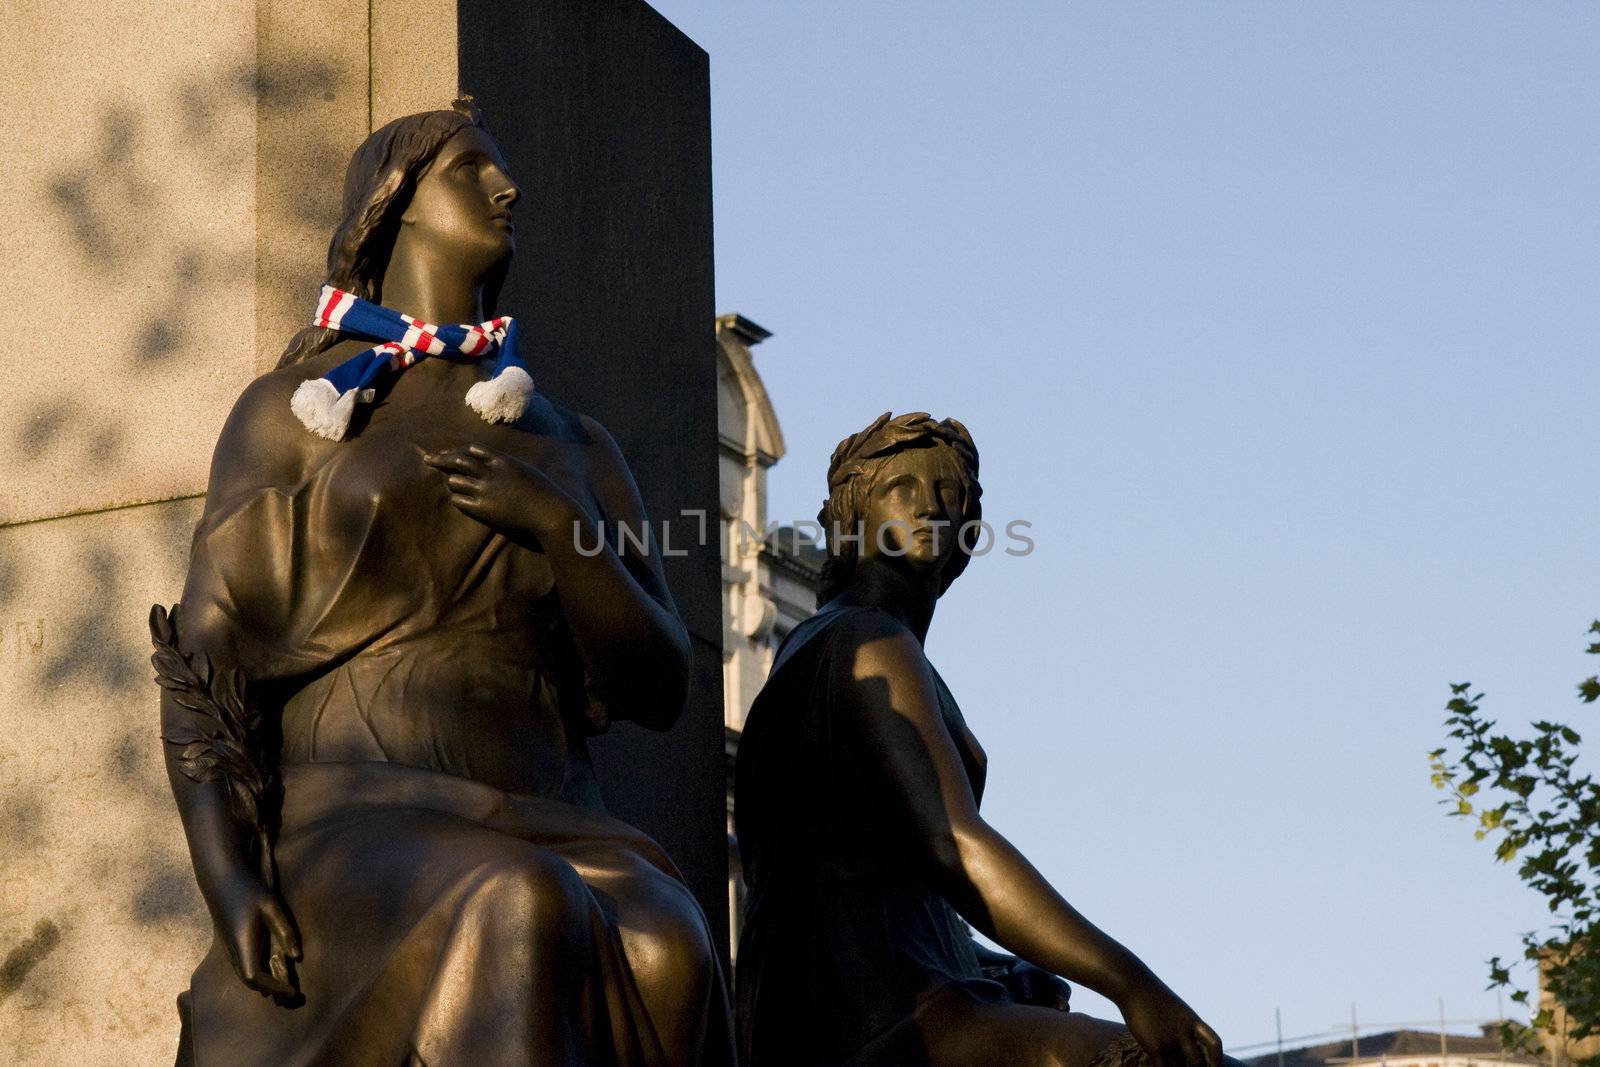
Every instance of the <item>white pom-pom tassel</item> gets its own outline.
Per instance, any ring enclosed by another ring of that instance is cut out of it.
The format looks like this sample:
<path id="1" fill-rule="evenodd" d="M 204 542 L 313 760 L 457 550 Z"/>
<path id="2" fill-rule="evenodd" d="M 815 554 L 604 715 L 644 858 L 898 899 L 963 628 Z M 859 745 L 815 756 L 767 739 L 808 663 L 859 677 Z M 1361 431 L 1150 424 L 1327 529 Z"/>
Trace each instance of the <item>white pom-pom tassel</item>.
<path id="1" fill-rule="evenodd" d="M 522 415 L 534 390 L 533 380 L 525 369 L 515 366 L 508 366 L 501 370 L 494 378 L 474 384 L 466 393 L 466 403 L 483 418 L 491 423 L 515 421 Z"/>
<path id="2" fill-rule="evenodd" d="M 349 427 L 357 397 L 357 390 L 347 390 L 342 396 L 331 382 L 320 378 L 305 381 L 297 388 L 291 400 L 291 410 L 310 431 L 332 440 L 341 440 Z"/>

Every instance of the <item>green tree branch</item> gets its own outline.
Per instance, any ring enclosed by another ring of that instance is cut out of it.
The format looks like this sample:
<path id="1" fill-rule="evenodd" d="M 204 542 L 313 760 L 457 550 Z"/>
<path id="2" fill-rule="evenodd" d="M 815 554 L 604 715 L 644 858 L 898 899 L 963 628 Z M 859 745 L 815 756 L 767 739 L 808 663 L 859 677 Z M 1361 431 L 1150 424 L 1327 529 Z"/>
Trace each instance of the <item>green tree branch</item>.
<path id="1" fill-rule="evenodd" d="M 1493 839 L 1495 858 L 1502 863 L 1518 862 L 1518 876 L 1544 898 L 1554 919 L 1547 929 L 1522 935 L 1522 956 L 1540 969 L 1545 990 L 1567 1011 L 1566 1038 L 1577 1040 L 1600 1032 L 1600 789 L 1591 776 L 1575 771 L 1582 736 L 1566 724 L 1543 720 L 1532 723 L 1533 737 L 1515 738 L 1496 732 L 1497 723 L 1481 714 L 1482 693 L 1473 693 L 1470 683 L 1452 684 L 1445 722 L 1450 743 L 1429 753 L 1431 780 L 1453 817 L 1474 822 L 1476 839 Z M 1528 1005 L 1529 991 L 1516 987 L 1510 968 L 1498 956 L 1489 961 L 1490 988 L 1508 988 L 1514 1002 Z M 1531 1027 L 1561 1042 L 1556 1012 L 1539 1005 Z M 1600 698 L 1600 677 L 1590 676 L 1577 686 L 1580 700 L 1588 704 Z M 1509 1046 L 1523 1045 L 1529 1033 L 1503 1023 L 1501 1038 Z M 1600 1055 L 1583 1061 L 1584 1067 L 1600 1067 Z M 1600 640 L 1588 645 L 1589 654 L 1600 654 Z M 1600 621 L 1594 622 L 1589 633 L 1600 636 Z"/>

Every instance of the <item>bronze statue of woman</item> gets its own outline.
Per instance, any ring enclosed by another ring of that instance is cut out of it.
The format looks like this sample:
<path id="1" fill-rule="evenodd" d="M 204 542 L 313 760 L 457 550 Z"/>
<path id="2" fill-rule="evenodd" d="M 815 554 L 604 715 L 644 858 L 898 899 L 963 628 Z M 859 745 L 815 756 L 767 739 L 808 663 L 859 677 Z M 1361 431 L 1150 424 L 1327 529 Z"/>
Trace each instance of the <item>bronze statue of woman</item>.
<path id="1" fill-rule="evenodd" d="M 788 634 L 747 718 L 737 757 L 735 818 L 749 892 L 736 981 L 741 1058 L 745 1066 L 1053 1067 L 1217 1067 L 1226 1061 L 1215 1033 L 1135 956 L 1083 918 L 978 812 L 987 770 L 984 753 L 922 648 L 938 599 L 965 567 L 982 528 L 977 448 L 959 421 L 887 413 L 836 447 L 828 473 L 829 496 L 819 516 L 829 543 L 817 613 Z M 1068 1010 L 1068 986 L 1057 975 L 1082 983 L 1117 1003 L 1127 1027 Z M 976 944 L 962 920 L 1017 955 L 991 952 Z"/>
<path id="2" fill-rule="evenodd" d="M 352 158 L 322 298 L 278 366 L 245 389 L 220 437 L 167 657 L 162 715 L 170 778 L 216 937 L 185 995 L 182 1064 L 277 1067 L 312 1064 L 453 1067 L 729 1064 L 733 1055 L 726 995 L 704 915 L 670 860 L 646 835 L 605 814 L 585 738 L 618 717 L 665 730 L 685 705 L 689 644 L 654 553 L 598 547 L 597 530 L 645 522 L 641 500 L 621 453 L 601 425 L 536 391 L 514 348 L 514 319 L 490 317 L 515 246 L 512 210 L 521 193 L 470 100 L 403 118 L 372 133 Z M 237 768 L 241 740 L 205 718 L 206 708 L 228 705 L 238 676 L 280 782 L 265 865 L 235 812 L 271 800 Z M 169 677 L 186 663 L 222 694 L 210 705 Z"/>

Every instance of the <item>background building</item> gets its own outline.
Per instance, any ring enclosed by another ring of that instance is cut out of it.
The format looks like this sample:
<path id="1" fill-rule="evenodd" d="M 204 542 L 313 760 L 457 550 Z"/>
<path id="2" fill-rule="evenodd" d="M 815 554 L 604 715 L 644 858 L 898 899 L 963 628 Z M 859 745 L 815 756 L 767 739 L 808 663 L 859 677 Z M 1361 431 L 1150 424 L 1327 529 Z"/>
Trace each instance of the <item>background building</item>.
<path id="1" fill-rule="evenodd" d="M 1537 1064 L 1548 1062 L 1536 1055 L 1508 1053 L 1504 1050 L 1497 1034 L 1497 1023 L 1483 1024 L 1481 1035 L 1464 1035 L 1422 1030 L 1400 1029 L 1361 1035 L 1252 1057 L 1243 1061 L 1253 1067 L 1331 1067 L 1335 1065 L 1356 1065 L 1376 1067 L 1485 1067 L 1502 1064 Z"/>
<path id="2" fill-rule="evenodd" d="M 786 452 L 778 419 L 754 363 L 751 349 L 772 334 L 739 314 L 725 314 L 717 318 L 720 505 L 724 618 L 722 645 L 728 787 L 729 903 L 731 930 L 736 935 L 742 910 L 743 883 L 732 823 L 732 770 L 739 734 L 750 705 L 766 678 L 778 645 L 794 626 L 814 612 L 824 550 L 813 530 L 768 517 L 766 473 Z"/>

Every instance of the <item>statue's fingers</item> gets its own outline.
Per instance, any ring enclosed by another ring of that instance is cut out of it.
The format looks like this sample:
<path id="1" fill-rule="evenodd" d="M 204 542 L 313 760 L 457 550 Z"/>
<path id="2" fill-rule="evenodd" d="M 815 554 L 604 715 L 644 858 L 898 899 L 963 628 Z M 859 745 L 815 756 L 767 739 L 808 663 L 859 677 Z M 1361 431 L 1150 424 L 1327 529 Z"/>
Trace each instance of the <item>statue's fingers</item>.
<path id="1" fill-rule="evenodd" d="M 240 977 L 248 987 L 263 994 L 293 996 L 294 990 L 271 973 L 263 970 L 262 965 L 272 952 L 272 937 L 266 926 L 257 926 L 253 931 L 248 943 L 242 946 L 239 970 Z"/>
<path id="2" fill-rule="evenodd" d="M 247 983 L 252 988 L 264 994 L 288 997 L 293 997 L 297 992 L 287 979 L 286 969 L 283 978 L 271 971 L 262 972 L 258 971 L 254 980 Z"/>
<path id="3" fill-rule="evenodd" d="M 242 981 L 251 988 L 257 988 L 257 982 L 259 975 L 259 966 L 258 955 L 253 946 L 243 946 L 245 950 L 236 962 L 236 969 Z"/>
<path id="4" fill-rule="evenodd" d="M 448 476 L 447 483 L 453 493 L 465 495 L 476 495 L 482 492 L 484 485 L 482 480 L 474 476 L 456 473 Z"/>
<path id="5" fill-rule="evenodd" d="M 1058 1010 L 1064 1012 L 1072 1011 L 1070 1002 L 1071 990 L 1070 986 L 1066 981 L 1058 979 L 1053 985 L 1054 1002 L 1053 1006 Z"/>
<path id="6" fill-rule="evenodd" d="M 262 908 L 270 929 L 277 944 L 290 959 L 299 960 L 303 958 L 301 945 L 297 929 L 292 918 L 278 900 L 271 900 Z"/>
<path id="7" fill-rule="evenodd" d="M 273 948 L 268 960 L 268 971 L 274 980 L 285 985 L 290 985 L 290 980 L 288 959 L 284 950 L 274 942 Z"/>
<path id="8" fill-rule="evenodd" d="M 1060 1000 L 1061 981 L 1053 974 L 1035 966 L 1027 965 L 1020 969 L 1018 974 L 1025 996 L 1026 1003 L 1036 1007 L 1051 1008 L 1058 1007 Z"/>
<path id="9" fill-rule="evenodd" d="M 483 506 L 480 498 L 461 494 L 451 494 L 450 503 L 465 514 L 478 519 Z"/>
<path id="10" fill-rule="evenodd" d="M 437 453 L 423 455 L 424 462 L 433 467 L 442 471 L 474 472 L 482 466 L 479 459 L 460 449 L 447 449 Z"/>

